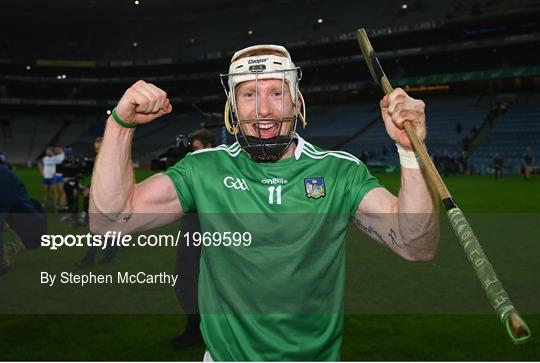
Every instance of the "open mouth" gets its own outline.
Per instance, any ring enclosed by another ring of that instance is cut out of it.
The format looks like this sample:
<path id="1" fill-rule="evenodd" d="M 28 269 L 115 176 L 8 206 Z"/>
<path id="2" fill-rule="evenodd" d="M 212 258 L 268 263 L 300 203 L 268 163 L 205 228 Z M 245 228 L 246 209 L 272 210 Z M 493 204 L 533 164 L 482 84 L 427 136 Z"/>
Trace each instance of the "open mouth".
<path id="1" fill-rule="evenodd" d="M 254 132 L 254 136 L 264 138 L 264 139 L 278 136 L 279 132 L 279 123 L 273 122 L 257 122 L 252 124 L 252 125 Z"/>

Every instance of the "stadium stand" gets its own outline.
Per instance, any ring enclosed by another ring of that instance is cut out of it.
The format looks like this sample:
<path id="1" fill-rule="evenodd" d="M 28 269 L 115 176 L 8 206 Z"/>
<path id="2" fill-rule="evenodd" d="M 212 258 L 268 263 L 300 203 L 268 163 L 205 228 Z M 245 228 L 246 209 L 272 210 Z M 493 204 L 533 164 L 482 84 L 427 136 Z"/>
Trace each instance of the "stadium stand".
<path id="1" fill-rule="evenodd" d="M 308 127 L 303 130 L 299 128 L 299 133 L 304 137 L 314 144 L 324 148 L 333 148 L 348 139 L 351 135 L 367 126 L 378 116 L 378 109 L 372 104 L 346 104 L 337 106 L 316 106 L 308 108 L 309 112 Z"/>
<path id="2" fill-rule="evenodd" d="M 529 92 L 537 87 L 539 72 L 537 57 L 531 57 L 540 42 L 539 5 L 537 1 L 461 1 L 455 0 L 402 2 L 390 0 L 375 3 L 313 0 L 302 2 L 283 0 L 271 3 L 251 3 L 229 0 L 199 4 L 188 2 L 180 9 L 175 2 L 160 0 L 145 3 L 144 8 L 122 3 L 81 2 L 44 4 L 26 1 L 8 0 L 8 16 L 0 26 L 0 61 L 4 66 L 0 72 L 0 120 L 25 138 L 1 135 L 2 148 L 13 163 L 25 163 L 38 157 L 49 142 L 72 146 L 80 156 L 92 153 L 92 141 L 102 133 L 106 110 L 112 108 L 123 91 L 138 79 L 144 79 L 163 87 L 172 98 L 177 126 L 165 119 L 137 130 L 134 156 L 143 161 L 174 142 L 174 135 L 199 128 L 199 118 L 192 114 L 192 102 L 211 112 L 223 112 L 224 97 L 217 75 L 226 71 L 228 60 L 233 50 L 256 43 L 285 43 L 305 73 L 301 85 L 307 100 L 309 127 L 299 132 L 314 143 L 326 148 L 338 147 L 358 156 L 370 150 L 372 162 L 397 163 L 393 147 L 378 118 L 377 93 L 359 54 L 354 32 L 359 26 L 367 27 L 382 64 L 396 86 L 407 86 L 413 96 L 426 100 L 429 130 L 428 147 L 431 152 L 460 152 L 471 128 L 480 128 L 490 109 L 489 102 L 478 102 L 501 92 Z M 489 135 L 472 156 L 474 160 L 491 158 L 488 143 L 498 144 L 495 130 L 489 130 Z M 65 118 L 42 127 L 36 124 L 48 119 L 43 114 L 58 115 Z M 12 31 L 22 20 L 29 23 L 22 32 Z M 413 90 L 426 86 L 444 87 L 439 91 Z M 530 133 L 527 144 L 535 144 Z M 141 17 L 143 10 L 144 22 L 133 21 Z M 455 130 L 459 122 L 462 134 Z M 387 155 L 380 158 L 384 146 Z M 524 113 L 535 112 L 525 107 Z M 113 15 L 126 14 L 121 19 Z"/>
<path id="3" fill-rule="evenodd" d="M 463 138 L 468 135 L 470 129 L 480 127 L 489 111 L 489 106 L 476 105 L 477 95 L 467 96 L 434 96 L 425 98 L 428 129 L 429 136 L 427 140 L 428 149 L 434 152 L 449 152 L 453 154 L 463 150 Z M 369 153 L 373 162 L 388 164 L 397 164 L 398 162 L 394 144 L 389 140 L 377 110 L 372 116 L 378 120 L 370 125 L 368 129 L 342 148 L 347 151 L 358 156 L 365 150 Z M 457 133 L 458 124 L 462 131 Z M 387 151 L 383 156 L 383 149 Z"/>
<path id="4" fill-rule="evenodd" d="M 419 1 L 409 2 L 406 9 L 401 8 L 405 2 L 389 0 L 374 2 L 363 2 L 311 0 L 306 2 L 286 0 L 243 4 L 235 1 L 205 2 L 208 7 L 201 9 L 188 3 L 178 7 L 175 2 L 155 0 L 139 8 L 133 6 L 129 2 L 106 5 L 105 9 L 91 2 L 74 2 L 68 6 L 11 1 L 4 7 L 13 15 L 0 25 L 1 34 L 10 34 L 2 37 L 3 51 L 23 59 L 38 56 L 45 59 L 77 59 L 136 60 L 186 56 L 196 57 L 205 52 L 228 51 L 256 42 L 301 42 L 334 36 L 339 33 L 348 32 L 362 26 L 369 28 L 399 26 L 446 19 L 453 20 L 495 15 L 505 12 L 535 10 L 539 5 L 533 0 L 506 1 L 463 1 L 459 0 Z M 21 13 L 33 21 L 34 27 L 15 33 L 8 31 L 15 21 L 19 21 Z M 41 6 L 46 6 L 50 16 L 46 18 L 39 17 Z M 34 39 L 34 47 L 25 47 L 29 35 Z M 133 22 L 141 14 L 145 15 L 145 23 Z M 99 23 L 93 23 L 94 16 L 99 16 Z M 125 13 L 123 18 L 114 17 L 119 13 Z M 109 29 L 114 25 L 115 32 L 111 33 Z M 316 22 L 320 17 L 324 23 Z M 168 34 L 164 42 L 163 34 Z M 62 20 L 55 23 L 50 20 Z"/>
<path id="5" fill-rule="evenodd" d="M 540 155 L 540 107 L 536 104 L 523 104 L 513 104 L 490 132 L 486 139 L 475 152 L 470 159 L 470 163 L 478 172 L 483 173 L 489 172 L 492 167 L 494 154 L 498 152 L 503 154 L 505 167 L 506 171 L 512 173 L 520 173 L 520 168 L 521 160 L 526 148 L 530 146 L 535 155 Z"/>
<path id="6" fill-rule="evenodd" d="M 292 42 L 309 40 L 332 36 L 341 32 L 348 32 L 362 25 L 366 27 L 399 25 L 442 18 L 451 10 L 451 0 L 442 0 L 437 2 L 417 1 L 404 12 L 401 8 L 401 3 L 396 1 L 362 2 L 312 0 L 305 2 L 282 0 L 270 3 L 260 2 L 242 6 L 232 1 L 214 2 L 215 10 L 211 5 L 203 11 L 189 11 L 190 3 L 178 8 L 173 1 L 157 0 L 145 4 L 144 10 L 125 4 L 108 4 L 105 14 L 101 8 L 85 3 L 59 7 L 47 6 L 51 16 L 45 19 L 38 16 L 41 5 L 12 2 L 10 10 L 13 15 L 24 15 L 32 17 L 35 27 L 16 34 L 9 33 L 10 19 L 3 24 L 8 35 L 13 36 L 4 42 L 11 55 L 17 55 L 23 58 L 37 55 L 45 59 L 65 58 L 76 59 L 151 59 L 181 56 L 198 56 L 201 52 L 230 50 L 242 47 L 254 42 Z M 30 34 L 34 39 L 35 47 L 29 48 L 24 46 Z M 131 21 L 143 12 L 146 16 L 144 23 Z M 92 25 L 92 15 L 97 13 L 101 16 L 99 23 Z M 125 13 L 124 17 L 118 18 L 112 14 Z M 50 20 L 61 20 L 52 26 Z M 317 22 L 319 18 L 323 19 L 324 25 Z M 109 32 L 112 25 L 115 29 L 114 33 Z M 167 39 L 163 42 L 163 34 L 167 34 Z M 33 29 L 41 29 L 37 34 Z M 68 33 L 62 29 L 71 29 Z M 132 46 L 137 41 L 137 47 Z M 222 48 L 227 43 L 227 49 Z"/>
<path id="7" fill-rule="evenodd" d="M 17 120 L 12 119 L 9 127 L 11 131 L 8 138 L 4 135 L 0 134 L 0 143 L 7 159 L 12 163 L 17 164 L 26 164 L 35 160 L 41 155 L 44 150 L 50 143 L 54 136 L 62 126 L 62 121 L 57 119 L 37 118 L 25 117 L 17 117 Z"/>
<path id="8" fill-rule="evenodd" d="M 157 156 L 169 147 L 175 143 L 175 139 L 177 135 L 182 134 L 186 135 L 193 130 L 200 128 L 200 119 L 197 115 L 191 114 L 184 114 L 163 118 L 162 122 L 145 125 L 138 131 L 134 141 L 135 146 L 133 150 L 133 159 L 142 162 L 148 162 Z"/>

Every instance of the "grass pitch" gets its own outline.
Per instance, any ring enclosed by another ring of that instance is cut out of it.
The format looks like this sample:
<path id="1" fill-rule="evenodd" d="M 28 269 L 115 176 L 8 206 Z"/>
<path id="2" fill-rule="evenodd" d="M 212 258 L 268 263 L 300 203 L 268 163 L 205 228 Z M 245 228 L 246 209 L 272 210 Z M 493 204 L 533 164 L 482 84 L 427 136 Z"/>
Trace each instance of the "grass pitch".
<path id="1" fill-rule="evenodd" d="M 525 348 L 515 348 L 504 333 L 445 218 L 441 214 L 441 243 L 437 260 L 427 263 L 408 263 L 351 227 L 347 247 L 347 290 L 345 300 L 345 334 L 342 353 L 342 360 L 540 360 L 540 347 L 535 339 Z M 119 304 L 162 304 L 173 307 L 170 314 L 138 315 L 0 315 L 0 360 L 202 360 L 204 346 L 175 351 L 169 347 L 169 340 L 181 331 L 185 322 L 171 287 L 152 293 L 134 294 L 127 298 L 119 295 Z M 540 331 L 540 270 L 538 266 L 540 225 L 540 179 L 536 177 L 528 181 L 513 175 L 496 182 L 492 177 L 470 176 L 449 176 L 445 180 L 456 201 L 467 215 L 488 256 L 515 305 L 522 313 L 534 334 Z M 80 249 L 65 249 L 54 257 L 46 250 L 24 251 L 17 255 L 12 270 L 0 278 L 0 304 L 7 304 L 18 298 L 29 300 L 36 297 L 25 283 L 42 269 L 42 264 L 54 262 L 69 267 L 85 252 Z M 140 269 L 146 260 L 135 248 L 119 252 L 116 268 L 121 270 Z M 41 201 L 41 180 L 37 170 L 20 169 L 16 171 L 33 197 Z M 399 185 L 399 175 L 377 175 L 383 185 L 395 193 Z M 90 303 L 83 295 L 75 294 L 69 300 L 58 303 L 80 307 Z M 162 265 L 173 269 L 175 253 L 161 251 Z M 52 215 L 49 233 L 66 232 L 65 227 Z M 137 171 L 139 181 L 151 174 L 147 171 Z M 112 266 L 96 266 L 93 270 L 103 273 Z"/>

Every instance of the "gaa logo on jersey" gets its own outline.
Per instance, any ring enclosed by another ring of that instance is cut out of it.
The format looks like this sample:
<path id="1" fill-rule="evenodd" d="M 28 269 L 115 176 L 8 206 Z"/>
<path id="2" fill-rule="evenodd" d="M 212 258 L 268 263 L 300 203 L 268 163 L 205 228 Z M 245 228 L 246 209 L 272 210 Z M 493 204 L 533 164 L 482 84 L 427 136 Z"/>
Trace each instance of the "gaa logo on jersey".
<path id="1" fill-rule="evenodd" d="M 314 177 L 312 178 L 308 178 L 304 179 L 305 188 L 306 196 L 309 198 L 318 199 L 326 196 L 324 177 Z"/>
<path id="2" fill-rule="evenodd" d="M 226 187 L 232 189 L 247 191 L 249 191 L 249 188 L 246 182 L 243 178 L 236 178 L 229 176 L 228 176 L 224 178 L 223 182 Z"/>

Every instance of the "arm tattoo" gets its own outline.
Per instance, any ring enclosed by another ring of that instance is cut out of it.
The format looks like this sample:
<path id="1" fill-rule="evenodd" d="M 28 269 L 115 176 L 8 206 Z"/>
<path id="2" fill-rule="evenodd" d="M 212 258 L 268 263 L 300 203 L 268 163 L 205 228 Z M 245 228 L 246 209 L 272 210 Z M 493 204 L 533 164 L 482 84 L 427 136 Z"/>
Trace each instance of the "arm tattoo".
<path id="1" fill-rule="evenodd" d="M 371 226 L 367 226 L 362 223 L 360 219 L 356 219 L 356 224 L 362 231 L 371 236 L 376 238 L 377 239 L 382 243 L 386 243 L 385 242 L 380 233 Z"/>
<path id="2" fill-rule="evenodd" d="M 394 229 L 392 228 L 391 228 L 388 234 L 389 240 L 390 243 L 400 248 L 402 248 L 402 244 L 396 241 L 396 235 L 397 235 Z"/>
<path id="3" fill-rule="evenodd" d="M 123 217 L 124 223 L 127 223 L 131 218 L 131 214 L 130 214 L 125 217 Z"/>

